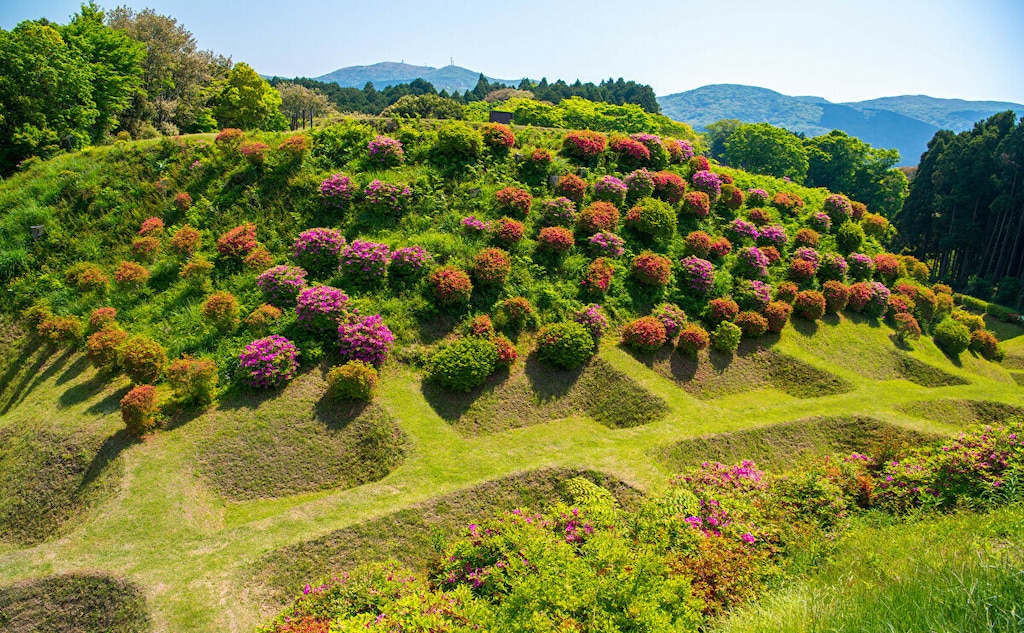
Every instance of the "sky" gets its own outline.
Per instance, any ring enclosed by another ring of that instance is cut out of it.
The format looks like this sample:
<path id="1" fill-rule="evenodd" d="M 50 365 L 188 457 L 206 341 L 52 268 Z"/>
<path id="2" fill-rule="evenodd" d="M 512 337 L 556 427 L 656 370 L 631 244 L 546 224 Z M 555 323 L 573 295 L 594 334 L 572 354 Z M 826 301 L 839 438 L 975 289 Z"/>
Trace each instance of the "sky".
<path id="1" fill-rule="evenodd" d="M 631 0 L 547 0 L 458 2 L 449 0 L 382 0 L 378 1 L 250 0 L 238 3 L 215 0 L 114 0 L 99 6 L 110 8 L 122 3 L 138 10 L 148 7 L 177 19 L 195 35 L 200 47 L 246 62 L 265 75 L 316 77 L 341 67 L 395 60 L 438 67 L 453 63 L 501 79 L 541 78 L 592 81 L 622 77 L 651 85 L 659 96 L 719 83 L 757 85 L 790 95 L 815 95 L 837 103 L 908 94 L 926 94 L 934 97 L 1024 102 L 1024 0 Z M 62 24 L 79 8 L 79 0 L 0 0 L 0 28 L 10 29 L 22 20 L 44 17 Z"/>

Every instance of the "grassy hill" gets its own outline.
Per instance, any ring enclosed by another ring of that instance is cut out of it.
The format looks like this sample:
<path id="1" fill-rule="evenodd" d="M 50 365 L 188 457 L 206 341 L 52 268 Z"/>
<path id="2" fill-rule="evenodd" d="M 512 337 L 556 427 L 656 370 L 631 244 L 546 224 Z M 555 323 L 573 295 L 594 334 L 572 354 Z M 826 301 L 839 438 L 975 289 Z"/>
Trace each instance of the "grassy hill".
<path id="1" fill-rule="evenodd" d="M 581 174 L 588 206 L 605 176 L 634 174 L 629 152 L 607 150 L 585 163 L 560 151 L 566 131 L 517 128 L 513 148 L 482 148 L 468 127 L 380 123 L 347 122 L 308 136 L 190 137 L 98 148 L 32 165 L 0 186 L 0 270 L 9 300 L 0 322 L 0 622 L 9 630 L 250 631 L 266 622 L 306 585 L 382 556 L 422 564 L 480 515 L 525 505 L 538 509 L 568 499 L 567 480 L 578 475 L 606 488 L 624 509 L 666 490 L 673 475 L 706 459 L 753 459 L 776 471 L 833 451 L 893 454 L 934 437 L 952 436 L 968 421 L 1000 421 L 1018 413 L 1024 357 L 1024 327 L 987 322 L 1000 337 L 1007 360 L 996 364 L 974 351 L 945 353 L 926 335 L 915 341 L 897 337 L 891 323 L 848 308 L 816 319 L 794 317 L 776 334 L 746 336 L 735 351 L 704 349 L 692 356 L 666 342 L 650 352 L 619 343 L 621 330 L 667 301 L 684 308 L 691 322 L 715 331 L 709 300 L 749 291 L 740 255 L 754 243 L 735 231 L 734 219 L 767 217 L 789 235 L 763 280 L 782 291 L 798 257 L 793 238 L 829 200 L 827 192 L 708 165 L 740 191 L 756 188 L 800 197 L 806 206 L 729 204 L 721 195 L 703 218 L 671 200 L 668 231 L 654 235 L 636 217 L 610 226 L 624 242 L 607 291 L 593 295 L 583 284 L 595 259 L 584 224 L 567 223 L 576 244 L 561 256 L 543 249 L 541 230 L 559 222 L 565 207 L 548 177 Z M 426 248 L 435 263 L 472 272 L 473 290 L 464 303 L 445 304 L 426 278 L 403 279 L 393 270 L 380 282 L 330 269 L 319 280 L 343 288 L 361 315 L 379 314 L 395 336 L 372 403 L 340 402 L 327 394 L 329 369 L 343 361 L 337 338 L 306 331 L 288 305 L 277 322 L 216 324 L 204 307 L 216 292 L 231 292 L 245 318 L 271 297 L 258 288 L 255 277 L 272 264 L 293 263 L 296 236 L 313 227 L 337 227 L 347 239 Z M 84 334 L 59 328 L 102 307 L 116 307 L 118 327 L 160 343 L 172 359 L 188 354 L 214 361 L 220 386 L 209 407 L 187 403 L 167 381 L 155 381 L 160 408 L 158 429 L 135 436 L 125 431 L 118 405 L 132 387 L 131 379 L 83 353 Z M 468 338 L 484 313 L 508 336 L 519 357 L 464 393 L 444 388 L 436 378 L 436 350 Z M 541 326 L 570 321 L 590 302 L 600 303 L 611 325 L 578 368 L 554 368 L 537 349 Z M 503 218 L 496 192 L 512 185 L 534 196 L 521 241 L 508 247 L 509 271 L 502 283 L 487 283 L 476 258 L 498 238 L 473 227 Z M 237 356 L 251 340 L 271 332 L 297 342 L 303 363 L 283 386 L 268 390 L 245 387 Z M 716 276 L 709 295 L 695 294 L 680 263 L 695 248 L 685 238 L 697 231 L 732 241 L 732 252 L 710 259 Z M 266 256 L 246 258 L 215 248 L 220 237 L 250 220 Z M 648 251 L 670 257 L 672 277 L 666 286 L 645 284 L 630 259 Z M 881 258 L 899 265 L 886 282 L 899 297 L 928 290 L 914 261 Z M 391 167 L 374 164 L 366 146 L 379 132 L 401 140 L 405 159 Z M 369 199 L 375 180 L 409 187 L 411 199 L 398 213 Z M 669 157 L 649 166 L 680 177 L 693 192 L 703 165 Z M 348 206 L 321 194 L 321 183 L 342 171 L 358 191 Z M 520 327 L 502 319 L 502 300 L 524 296 L 535 315 Z M 870 224 L 871 213 L 819 234 L 819 256 L 839 254 L 838 227 Z M 203 242 L 189 257 L 175 255 L 171 244 L 185 224 L 196 228 Z M 156 255 L 138 243 L 140 226 L 151 216 L 163 220 Z M 141 283 L 114 283 L 115 270 L 136 258 L 150 275 Z M 825 580 L 812 578 L 778 598 L 775 614 Z M 190 263 L 206 260 L 214 265 L 198 283 L 180 274 Z M 109 281 L 82 283 L 82 262 L 94 264 Z M 863 237 L 857 247 L 871 255 L 885 255 L 878 237 Z M 619 204 L 621 210 L 665 208 L 643 197 Z M 1018 537 L 980 529 L 977 542 Z M 800 282 L 804 293 L 824 286 L 814 275 Z M 626 179 L 645 193 L 642 173 Z M 926 333 L 935 326 L 915 307 Z M 841 555 L 859 555 L 855 542 Z"/>

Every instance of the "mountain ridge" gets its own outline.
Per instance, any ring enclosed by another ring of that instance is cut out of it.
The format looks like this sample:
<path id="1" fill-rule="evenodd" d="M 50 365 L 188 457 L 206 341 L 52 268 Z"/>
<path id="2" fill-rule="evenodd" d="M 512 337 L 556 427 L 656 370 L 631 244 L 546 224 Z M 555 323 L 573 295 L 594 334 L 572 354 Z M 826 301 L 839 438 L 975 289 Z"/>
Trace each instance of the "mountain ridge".
<path id="1" fill-rule="evenodd" d="M 379 62 L 371 65 L 343 67 L 312 79 L 319 81 L 336 83 L 343 87 L 363 88 L 368 82 L 379 88 L 421 79 L 430 82 L 437 90 L 460 91 L 470 90 L 475 87 L 481 73 L 452 64 L 438 68 L 427 66 L 417 66 L 400 62 Z M 514 85 L 518 85 L 520 80 L 498 79 L 484 75 L 488 81 Z"/>

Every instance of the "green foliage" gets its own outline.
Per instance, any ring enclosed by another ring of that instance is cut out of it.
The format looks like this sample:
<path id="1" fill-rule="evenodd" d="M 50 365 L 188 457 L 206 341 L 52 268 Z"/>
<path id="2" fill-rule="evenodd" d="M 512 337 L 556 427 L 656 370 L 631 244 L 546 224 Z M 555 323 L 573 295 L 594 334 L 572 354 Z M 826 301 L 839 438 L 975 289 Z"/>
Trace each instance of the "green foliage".
<path id="1" fill-rule="evenodd" d="M 798 183 L 802 183 L 807 173 L 808 165 L 807 153 L 798 137 L 786 130 L 764 123 L 739 124 L 725 142 L 726 154 L 731 165 L 756 173 L 780 177 L 786 176 Z"/>
<path id="2" fill-rule="evenodd" d="M 376 368 L 369 364 L 358 360 L 354 360 L 341 365 L 333 367 L 328 373 L 326 377 L 328 385 L 328 395 L 332 398 L 340 400 L 353 400 L 368 401 L 372 399 L 377 386 L 378 376 Z"/>
<path id="3" fill-rule="evenodd" d="M 803 140 L 808 156 L 807 186 L 824 187 L 833 192 L 845 194 L 852 199 L 863 203 L 876 212 L 890 218 L 898 213 L 907 194 L 908 182 L 905 175 L 894 167 L 900 158 L 898 150 L 872 148 L 869 144 L 840 130 L 833 130 L 827 134 Z"/>
<path id="4" fill-rule="evenodd" d="M 542 328 L 538 334 L 537 345 L 537 353 L 539 360 L 549 365 L 566 369 L 575 369 L 583 365 L 594 353 L 595 343 L 590 330 L 582 324 L 574 321 L 568 321 L 551 324 Z"/>
<path id="5" fill-rule="evenodd" d="M 735 352 L 739 345 L 742 334 L 741 328 L 735 324 L 729 321 L 722 321 L 710 335 L 710 343 L 713 348 L 724 353 L 731 354 Z"/>
<path id="6" fill-rule="evenodd" d="M 465 124 L 446 123 L 438 132 L 433 159 L 439 164 L 455 163 L 461 165 L 471 161 L 480 155 L 483 147 L 483 142 L 479 132 Z"/>
<path id="7" fill-rule="evenodd" d="M 380 115 L 404 118 L 457 119 L 464 119 L 463 109 L 461 105 L 455 101 L 432 94 L 408 95 L 403 96 L 382 111 Z"/>
<path id="8" fill-rule="evenodd" d="M 937 346 L 944 351 L 953 356 L 957 356 L 967 349 L 970 342 L 971 331 L 968 328 L 952 318 L 947 317 L 940 322 L 935 328 L 933 332 L 933 337 Z"/>
<path id="9" fill-rule="evenodd" d="M 659 240 L 668 241 L 675 233 L 677 221 L 675 210 L 666 202 L 649 197 L 641 199 L 630 211 L 626 218 L 627 223 L 632 226 L 638 231 Z"/>
<path id="10" fill-rule="evenodd" d="M 864 231 L 859 222 L 846 222 L 840 225 L 836 233 L 836 245 L 842 253 L 848 254 L 859 250 L 865 238 Z"/>
<path id="11" fill-rule="evenodd" d="M 374 136 L 374 131 L 367 126 L 354 120 L 349 119 L 337 124 L 317 129 L 312 132 L 312 156 L 318 159 L 328 168 L 344 166 L 350 161 L 359 156 L 365 151 L 367 144 Z"/>
<path id="12" fill-rule="evenodd" d="M 226 128 L 273 130 L 279 131 L 288 129 L 288 122 L 280 111 L 281 97 L 277 90 L 261 77 L 247 63 L 241 62 L 233 67 L 220 91 L 214 99 L 213 113 L 221 127 Z"/>
<path id="13" fill-rule="evenodd" d="M 143 335 L 135 335 L 129 337 L 117 347 L 118 361 L 119 365 L 127 376 L 136 384 L 152 383 L 159 379 L 162 374 L 167 363 L 166 350 L 156 341 Z"/>
<path id="14" fill-rule="evenodd" d="M 476 337 L 466 337 L 441 346 L 430 358 L 429 362 L 431 379 L 443 387 L 455 391 L 468 391 L 482 384 L 495 369 L 498 359 L 498 355 L 494 345 L 488 340 Z"/>

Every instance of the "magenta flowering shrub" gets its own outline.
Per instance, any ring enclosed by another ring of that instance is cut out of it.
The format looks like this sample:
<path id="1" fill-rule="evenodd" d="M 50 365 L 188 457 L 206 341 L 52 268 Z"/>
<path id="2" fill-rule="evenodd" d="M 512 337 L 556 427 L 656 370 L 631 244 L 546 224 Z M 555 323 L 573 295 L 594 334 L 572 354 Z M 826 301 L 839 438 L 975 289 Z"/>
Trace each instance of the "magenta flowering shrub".
<path id="1" fill-rule="evenodd" d="M 391 253 L 389 248 L 386 244 L 360 240 L 355 240 L 342 251 L 340 269 L 342 273 L 352 281 L 362 284 L 372 284 L 383 280 Z"/>
<path id="2" fill-rule="evenodd" d="M 365 202 L 369 210 L 373 213 L 390 216 L 400 216 L 407 210 L 412 198 L 412 192 L 408 186 L 390 183 L 384 183 L 376 179 L 364 189 Z"/>
<path id="3" fill-rule="evenodd" d="M 788 236 L 785 228 L 781 225 L 774 224 L 761 227 L 758 231 L 757 241 L 759 245 L 766 246 L 773 246 L 779 249 L 783 248 L 786 244 L 788 240 Z"/>
<path id="4" fill-rule="evenodd" d="M 846 258 L 848 266 L 848 273 L 851 279 L 855 281 L 863 281 L 870 280 L 874 271 L 874 261 L 870 256 L 859 253 L 851 253 Z"/>
<path id="5" fill-rule="evenodd" d="M 295 345 L 285 337 L 278 335 L 273 335 L 250 342 L 239 355 L 239 374 L 244 384 L 255 388 L 268 389 L 280 386 L 295 376 L 298 366 L 297 359 L 298 351 Z"/>
<path id="6" fill-rule="evenodd" d="M 659 320 L 665 328 L 667 340 L 671 341 L 678 335 L 686 323 L 687 319 L 685 312 L 675 304 L 669 303 L 663 303 L 656 307 L 652 312 L 652 316 Z"/>
<path id="7" fill-rule="evenodd" d="M 655 188 L 654 174 L 653 174 L 645 168 L 641 168 L 626 175 L 623 181 L 627 188 L 628 197 L 633 200 L 649 197 L 653 195 Z"/>
<path id="8" fill-rule="evenodd" d="M 741 243 L 748 240 L 753 241 L 757 240 L 760 234 L 757 228 L 754 224 L 740 218 L 736 218 L 726 226 L 725 232 L 734 243 Z"/>
<path id="9" fill-rule="evenodd" d="M 680 175 L 667 171 L 661 171 L 653 174 L 654 189 L 653 196 L 657 198 L 665 201 L 672 205 L 678 204 L 682 199 L 686 191 L 686 182 Z"/>
<path id="10" fill-rule="evenodd" d="M 764 189 L 758 188 L 750 188 L 747 192 L 746 202 L 749 207 L 761 207 L 767 203 L 769 199 L 769 194 Z"/>
<path id="11" fill-rule="evenodd" d="M 593 199 L 596 200 L 610 202 L 619 206 L 623 205 L 629 188 L 620 180 L 613 176 L 607 175 L 596 181 L 593 187 Z"/>
<path id="12" fill-rule="evenodd" d="M 576 205 L 569 199 L 565 197 L 560 197 L 555 199 L 545 201 L 541 207 L 541 222 L 546 226 L 554 226 L 573 227 L 576 222 Z"/>
<path id="13" fill-rule="evenodd" d="M 660 136 L 649 133 L 635 133 L 630 135 L 630 139 L 641 143 L 649 151 L 649 164 L 656 169 L 663 169 L 668 165 L 671 155 Z"/>
<path id="14" fill-rule="evenodd" d="M 347 314 L 347 305 L 350 298 L 339 289 L 328 286 L 314 286 L 303 289 L 296 298 L 296 315 L 298 324 L 307 331 L 319 334 L 326 334 L 336 331 L 338 324 Z"/>
<path id="15" fill-rule="evenodd" d="M 624 240 L 616 234 L 609 231 L 602 231 L 590 237 L 588 243 L 591 250 L 595 255 L 614 258 L 622 256 L 625 252 L 624 245 Z"/>
<path id="16" fill-rule="evenodd" d="M 852 217 L 853 211 L 851 201 L 845 196 L 838 193 L 827 196 L 823 204 L 823 209 L 831 219 L 833 224 L 839 225 L 847 221 Z"/>
<path id="17" fill-rule="evenodd" d="M 490 230 L 490 223 L 479 219 L 472 215 L 462 219 L 461 223 L 464 233 L 471 235 L 478 235 L 486 232 Z"/>
<path id="18" fill-rule="evenodd" d="M 669 152 L 672 163 L 679 164 L 687 163 L 695 154 L 692 144 L 688 141 L 684 140 L 675 140 L 666 142 L 666 148 Z"/>
<path id="19" fill-rule="evenodd" d="M 599 339 L 609 326 L 609 322 L 600 305 L 596 304 L 589 304 L 576 312 L 574 316 L 574 321 L 582 324 L 589 329 L 595 341 Z"/>
<path id="20" fill-rule="evenodd" d="M 721 192 L 722 180 L 718 175 L 708 170 L 701 170 L 695 172 L 691 178 L 691 182 L 694 189 L 704 192 L 712 199 L 717 198 Z"/>
<path id="21" fill-rule="evenodd" d="M 371 163 L 387 168 L 398 166 L 404 161 L 404 150 L 401 142 L 396 139 L 382 135 L 378 135 L 377 137 L 369 142 L 367 146 L 368 157 Z"/>
<path id="22" fill-rule="evenodd" d="M 410 246 L 396 249 L 390 256 L 390 273 L 391 277 L 406 278 L 416 277 L 426 271 L 433 261 L 433 257 L 422 246 Z"/>
<path id="23" fill-rule="evenodd" d="M 817 212 L 810 215 L 807 222 L 811 228 L 820 233 L 826 233 L 831 229 L 832 221 L 828 214 L 821 212 Z"/>
<path id="24" fill-rule="evenodd" d="M 771 303 L 772 295 L 772 287 L 766 283 L 759 280 L 740 280 L 736 285 L 733 293 L 733 297 L 740 309 L 749 311 L 762 312 Z"/>
<path id="25" fill-rule="evenodd" d="M 812 264 L 815 272 L 820 264 L 821 257 L 817 250 L 809 247 L 799 247 L 793 252 L 793 260 L 803 260 Z"/>
<path id="26" fill-rule="evenodd" d="M 742 248 L 737 254 L 737 259 L 734 271 L 737 276 L 752 279 L 762 279 L 767 277 L 769 264 L 768 259 L 758 247 L 754 246 Z"/>
<path id="27" fill-rule="evenodd" d="M 365 317 L 352 315 L 338 326 L 339 350 L 342 358 L 348 361 L 358 360 L 378 367 L 384 363 L 395 339 L 393 334 L 384 323 L 381 315 L 376 314 Z"/>
<path id="28" fill-rule="evenodd" d="M 842 256 L 837 253 L 827 253 L 822 256 L 817 272 L 818 279 L 823 282 L 832 280 L 841 281 L 845 280 L 848 268 L 848 263 Z"/>
<path id="29" fill-rule="evenodd" d="M 885 285 L 879 282 L 861 282 L 853 284 L 850 288 L 850 298 L 847 307 L 856 312 L 861 312 L 867 316 L 874 318 L 882 318 L 888 310 L 889 306 L 890 291 Z"/>
<path id="30" fill-rule="evenodd" d="M 337 229 L 320 227 L 305 231 L 299 235 L 295 242 L 292 255 L 297 264 L 315 276 L 323 277 L 332 275 L 338 268 L 340 261 L 340 252 L 345 244 L 345 239 Z"/>
<path id="31" fill-rule="evenodd" d="M 686 289 L 701 296 L 706 296 L 710 291 L 714 283 L 714 265 L 709 261 L 693 256 L 689 256 L 681 260 L 681 272 L 680 270 L 681 283 Z"/>
<path id="32" fill-rule="evenodd" d="M 350 178 L 340 173 L 337 173 L 330 176 L 322 182 L 319 188 L 322 197 L 329 205 L 337 207 L 343 207 L 350 202 L 355 192 L 355 188 Z"/>
<path id="33" fill-rule="evenodd" d="M 303 268 L 284 265 L 279 265 L 266 270 L 258 276 L 256 282 L 268 303 L 280 307 L 287 307 L 294 304 L 299 293 L 306 285 L 306 272 Z"/>

